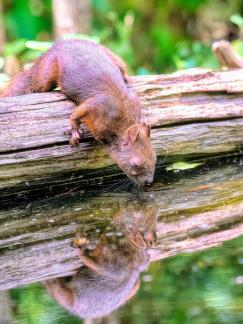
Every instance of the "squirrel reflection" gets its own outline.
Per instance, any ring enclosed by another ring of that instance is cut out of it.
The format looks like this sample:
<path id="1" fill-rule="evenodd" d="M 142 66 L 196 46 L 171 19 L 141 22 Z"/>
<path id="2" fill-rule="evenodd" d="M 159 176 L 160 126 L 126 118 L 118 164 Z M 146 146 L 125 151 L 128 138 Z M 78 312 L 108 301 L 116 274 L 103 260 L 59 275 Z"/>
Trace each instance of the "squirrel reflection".
<path id="1" fill-rule="evenodd" d="M 158 212 L 156 202 L 134 201 L 129 202 L 127 206 L 121 206 L 113 218 L 112 224 L 109 224 L 108 229 L 101 234 L 96 245 L 91 237 L 78 234 L 72 245 L 79 249 L 79 255 L 83 265 L 74 276 L 54 279 L 46 281 L 46 286 L 51 295 L 55 298 L 58 303 L 75 315 L 81 318 L 95 318 L 107 315 L 130 299 L 135 294 L 139 287 L 139 273 L 146 270 L 149 264 L 149 249 L 152 247 L 156 237 L 155 229 Z"/>

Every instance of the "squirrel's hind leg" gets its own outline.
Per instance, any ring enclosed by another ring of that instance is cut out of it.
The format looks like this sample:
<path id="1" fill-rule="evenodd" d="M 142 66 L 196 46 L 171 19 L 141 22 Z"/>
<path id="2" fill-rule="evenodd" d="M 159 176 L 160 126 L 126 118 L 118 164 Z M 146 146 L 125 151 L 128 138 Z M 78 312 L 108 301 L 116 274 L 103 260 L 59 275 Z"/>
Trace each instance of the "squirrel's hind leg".
<path id="1" fill-rule="evenodd" d="M 33 84 L 34 92 L 47 92 L 52 90 L 59 85 L 59 68 L 57 60 L 55 56 L 51 52 L 47 52 L 47 53 L 40 57 L 39 59 L 32 68 L 33 79 L 32 84 Z"/>
<path id="2" fill-rule="evenodd" d="M 123 78 L 126 84 L 127 82 L 128 84 L 129 78 L 127 70 L 127 66 L 125 62 L 119 56 L 114 53 L 109 49 L 105 47 L 103 47 L 106 53 L 113 62 L 119 69 L 121 71 Z"/>

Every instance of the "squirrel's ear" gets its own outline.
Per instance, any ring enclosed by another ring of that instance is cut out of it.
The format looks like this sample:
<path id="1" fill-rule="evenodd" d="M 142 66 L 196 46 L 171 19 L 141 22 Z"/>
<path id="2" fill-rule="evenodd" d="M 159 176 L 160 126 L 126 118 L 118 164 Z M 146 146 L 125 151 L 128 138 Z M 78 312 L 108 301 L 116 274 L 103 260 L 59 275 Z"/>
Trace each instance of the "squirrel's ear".
<path id="1" fill-rule="evenodd" d="M 151 127 L 145 123 L 142 123 L 141 127 L 140 125 L 140 131 L 143 136 L 144 134 L 144 136 L 149 138 L 150 136 Z"/>
<path id="2" fill-rule="evenodd" d="M 129 142 L 134 143 L 137 139 L 139 135 L 140 128 L 139 125 L 134 125 L 130 127 L 126 130 L 125 136 L 125 140 Z"/>
<path id="3" fill-rule="evenodd" d="M 131 243 L 133 243 L 136 247 L 141 248 L 145 248 L 146 246 L 146 245 L 145 241 L 141 232 L 137 232 L 136 234 L 131 237 Z"/>

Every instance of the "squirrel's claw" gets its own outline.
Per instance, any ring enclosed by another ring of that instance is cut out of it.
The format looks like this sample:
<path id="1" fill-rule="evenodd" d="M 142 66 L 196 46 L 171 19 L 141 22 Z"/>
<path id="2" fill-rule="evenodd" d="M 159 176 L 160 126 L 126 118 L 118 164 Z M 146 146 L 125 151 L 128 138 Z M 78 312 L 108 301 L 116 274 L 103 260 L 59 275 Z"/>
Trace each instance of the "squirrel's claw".
<path id="1" fill-rule="evenodd" d="M 79 140 L 82 135 L 83 135 L 83 131 L 79 128 L 80 129 L 72 128 L 70 131 L 71 136 L 70 143 L 71 147 L 75 147 L 79 145 Z"/>
<path id="2" fill-rule="evenodd" d="M 89 240 L 87 238 L 78 236 L 79 237 L 77 237 L 72 241 L 71 245 L 72 247 L 81 249 L 85 247 L 89 242 Z"/>

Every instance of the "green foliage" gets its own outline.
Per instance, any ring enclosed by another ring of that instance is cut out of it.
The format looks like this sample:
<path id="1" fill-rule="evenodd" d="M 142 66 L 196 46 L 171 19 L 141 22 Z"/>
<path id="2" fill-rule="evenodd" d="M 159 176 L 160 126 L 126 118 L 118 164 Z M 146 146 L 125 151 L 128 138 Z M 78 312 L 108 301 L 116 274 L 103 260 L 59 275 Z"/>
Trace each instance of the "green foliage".
<path id="1" fill-rule="evenodd" d="M 232 15 L 230 18 L 231 22 L 238 26 L 238 27 L 242 28 L 243 26 L 243 17 L 242 17 L 238 14 L 234 14 L 236 15 Z"/>
<path id="2" fill-rule="evenodd" d="M 200 37 L 198 34 L 197 26 L 200 19 L 198 16 L 201 9 L 211 5 L 212 0 L 195 0 L 197 1 L 183 0 L 162 1 L 154 0 L 149 1 L 127 0 L 123 1 L 107 0 L 93 0 L 93 5 L 95 13 L 93 23 L 94 29 L 94 33 L 98 35 L 103 43 L 110 47 L 124 58 L 128 63 L 134 73 L 139 74 L 165 72 L 170 72 L 174 70 L 199 66 L 209 68 L 218 68 L 218 64 L 211 51 L 211 43 L 199 41 Z M 234 0 L 234 5 L 229 6 L 229 12 L 224 23 L 230 25 L 230 13 L 234 13 L 234 8 L 240 8 L 240 0 Z"/>
<path id="3" fill-rule="evenodd" d="M 121 322 L 142 323 L 190 324 L 189 323 L 199 324 L 242 323 L 243 319 L 243 286 L 241 282 L 242 276 L 242 248 L 243 238 L 241 237 L 231 242 L 226 242 L 224 246 L 193 254 L 189 254 L 179 255 L 165 260 L 159 263 L 153 263 L 148 272 L 142 276 L 142 286 L 135 298 L 122 310 L 120 310 Z"/>
<path id="4" fill-rule="evenodd" d="M 218 64 L 211 51 L 211 42 L 201 40 L 201 33 L 207 33 L 206 28 L 199 32 L 200 21 L 210 11 L 210 7 L 219 9 L 218 20 L 219 18 L 226 27 L 233 23 L 238 29 L 242 29 L 241 0 L 226 0 L 222 6 L 219 0 L 173 0 L 169 1 L 151 0 L 126 0 L 122 1 L 110 0 L 92 0 L 92 29 L 90 35 L 68 35 L 69 37 L 90 38 L 109 47 L 125 59 L 129 66 L 131 73 L 140 74 L 171 72 L 175 70 L 199 66 L 209 68 L 217 68 Z M 4 19 L 7 35 L 7 42 L 4 55 L 17 55 L 24 63 L 33 60 L 41 54 L 49 45 L 45 47 L 45 43 L 36 43 L 37 46 L 29 46 L 26 41 L 51 41 L 52 29 L 51 0 L 3 0 L 4 8 Z M 242 46 L 237 41 L 234 47 L 242 53 Z M 206 8 L 206 14 L 202 16 Z"/>
<path id="5" fill-rule="evenodd" d="M 82 322 L 75 317 L 68 314 L 61 306 L 57 305 L 55 301 L 46 292 L 44 288 L 41 284 L 33 284 L 28 287 L 20 288 L 15 289 L 11 291 L 11 298 L 17 301 L 14 317 L 15 322 L 19 324 L 60 324 L 60 320 L 62 324 L 77 324 Z"/>
<path id="6" fill-rule="evenodd" d="M 34 60 L 42 54 L 49 48 L 51 47 L 52 43 L 52 42 L 30 41 L 23 39 L 16 39 L 15 41 L 11 42 L 5 44 L 4 51 L 4 57 L 7 57 L 13 55 L 17 57 L 24 63 L 32 62 Z"/>
<path id="7" fill-rule="evenodd" d="M 8 39 L 11 41 L 17 38 L 32 39 L 42 39 L 50 36 L 52 26 L 51 17 L 51 0 L 11 0 L 7 1 L 3 1 L 4 7 L 4 22 L 7 33 Z"/>
<path id="8" fill-rule="evenodd" d="M 178 70 L 196 67 L 213 68 L 219 68 L 218 63 L 216 59 L 212 54 L 211 46 L 207 46 L 202 43 L 198 41 L 191 42 L 187 40 L 185 40 L 177 43 L 175 53 L 172 57 L 176 67 L 176 70 Z"/>

